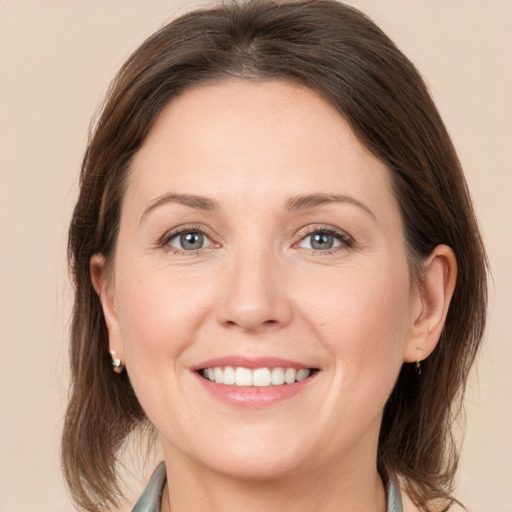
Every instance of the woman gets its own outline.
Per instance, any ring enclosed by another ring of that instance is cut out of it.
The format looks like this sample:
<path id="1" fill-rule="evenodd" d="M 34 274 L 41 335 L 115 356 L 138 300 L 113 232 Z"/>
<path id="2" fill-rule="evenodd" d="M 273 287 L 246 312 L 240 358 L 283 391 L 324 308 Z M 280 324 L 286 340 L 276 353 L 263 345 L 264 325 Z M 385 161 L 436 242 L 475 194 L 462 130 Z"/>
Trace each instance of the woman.
<path id="1" fill-rule="evenodd" d="M 116 477 L 116 461 L 129 433 L 152 425 L 160 435 L 165 458 L 134 510 L 294 510 L 321 511 L 448 510 L 454 501 L 450 493 L 457 463 L 450 428 L 455 401 L 460 397 L 484 330 L 486 302 L 486 259 L 463 175 L 447 132 L 416 69 L 371 21 L 354 9 L 330 0 L 289 2 L 249 1 L 190 13 L 162 28 L 132 55 L 114 81 L 84 157 L 79 195 L 70 230 L 69 251 L 76 292 L 71 351 L 73 386 L 63 438 L 63 467 L 76 504 L 90 511 L 114 509 L 122 496 Z"/>

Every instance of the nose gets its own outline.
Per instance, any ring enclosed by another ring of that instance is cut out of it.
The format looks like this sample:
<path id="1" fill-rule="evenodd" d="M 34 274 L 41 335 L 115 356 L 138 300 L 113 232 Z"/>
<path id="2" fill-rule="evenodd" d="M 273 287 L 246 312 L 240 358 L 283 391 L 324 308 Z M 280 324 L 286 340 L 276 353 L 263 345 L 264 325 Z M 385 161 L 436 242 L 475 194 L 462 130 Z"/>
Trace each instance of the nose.
<path id="1" fill-rule="evenodd" d="M 289 324 L 292 319 L 293 313 L 292 303 L 286 289 L 284 274 L 276 258 L 262 251 L 258 253 L 234 255 L 230 270 L 225 275 L 226 280 L 223 287 L 223 295 L 218 306 L 218 321 L 226 327 L 237 327 L 244 331 L 253 333 L 278 329 Z"/>

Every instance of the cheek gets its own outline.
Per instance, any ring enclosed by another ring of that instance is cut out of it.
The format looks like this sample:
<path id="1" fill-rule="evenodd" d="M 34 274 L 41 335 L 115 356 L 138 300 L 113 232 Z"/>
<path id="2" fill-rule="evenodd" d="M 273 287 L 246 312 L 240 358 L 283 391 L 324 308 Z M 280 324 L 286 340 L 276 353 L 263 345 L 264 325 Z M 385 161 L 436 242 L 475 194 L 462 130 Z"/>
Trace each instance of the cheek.
<path id="1" fill-rule="evenodd" d="M 205 303 L 210 303 L 209 297 L 208 280 L 201 279 L 195 280 L 180 278 L 175 271 L 171 274 L 167 269 L 158 268 L 119 264 L 119 286 L 116 290 L 118 311 L 127 370 L 134 390 L 146 414 L 158 429 L 180 429 L 173 412 L 183 400 L 182 377 L 189 369 L 185 367 L 183 355 L 196 340 L 199 329 L 208 309 Z M 130 267 L 130 273 L 125 272 Z"/>
<path id="2" fill-rule="evenodd" d="M 398 372 L 403 360 L 403 350 L 409 328 L 410 305 L 409 278 L 406 264 L 395 267 L 389 265 L 372 269 L 367 267 L 333 273 L 322 291 L 317 288 L 315 293 L 303 293 L 306 301 L 302 309 L 308 317 L 309 323 L 316 326 L 318 336 L 334 356 L 338 364 L 343 366 L 345 372 L 361 373 L 380 372 L 388 368 L 392 374 Z M 311 285 L 308 290 L 316 290 Z"/>
<path id="3" fill-rule="evenodd" d="M 180 351 L 190 342 L 189 337 L 200 322 L 204 308 L 203 304 L 209 291 L 203 289 L 197 289 L 197 283 L 182 280 L 176 277 L 172 279 L 161 272 L 148 272 L 139 280 L 126 281 L 119 291 L 118 309 L 127 361 L 132 356 L 145 359 L 150 358 L 158 359 L 165 354 L 171 355 Z"/>

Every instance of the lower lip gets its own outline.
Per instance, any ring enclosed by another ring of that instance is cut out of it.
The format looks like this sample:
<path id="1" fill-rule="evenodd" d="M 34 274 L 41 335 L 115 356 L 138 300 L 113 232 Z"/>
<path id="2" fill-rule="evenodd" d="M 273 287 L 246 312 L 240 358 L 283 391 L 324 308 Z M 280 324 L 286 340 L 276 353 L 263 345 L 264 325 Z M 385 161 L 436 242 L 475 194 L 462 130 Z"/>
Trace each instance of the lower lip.
<path id="1" fill-rule="evenodd" d="M 268 406 L 283 401 L 296 395 L 305 389 L 315 377 L 317 372 L 302 381 L 291 384 L 264 387 L 244 386 L 233 386 L 215 383 L 207 379 L 196 373 L 196 375 L 204 389 L 216 398 L 231 405 L 242 407 L 261 407 Z"/>

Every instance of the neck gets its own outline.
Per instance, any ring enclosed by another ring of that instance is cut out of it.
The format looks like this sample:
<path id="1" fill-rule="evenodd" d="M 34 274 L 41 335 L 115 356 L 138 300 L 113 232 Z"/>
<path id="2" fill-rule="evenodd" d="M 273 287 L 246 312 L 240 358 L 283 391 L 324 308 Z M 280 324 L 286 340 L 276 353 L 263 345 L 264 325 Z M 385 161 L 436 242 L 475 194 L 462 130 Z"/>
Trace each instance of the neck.
<path id="1" fill-rule="evenodd" d="M 230 512 L 234 510 L 242 510 L 246 512 L 279 512 L 292 509 L 296 512 L 386 512 L 386 499 L 384 487 L 375 467 L 361 462 L 344 469 L 339 463 L 336 467 L 322 467 L 321 471 L 295 472 L 279 479 L 262 481 L 236 478 L 203 468 L 193 467 L 189 464 L 184 465 L 174 453 L 172 457 L 165 457 L 169 484 L 166 488 L 162 504 L 162 512 L 184 512 L 192 510 L 199 512 Z"/>

